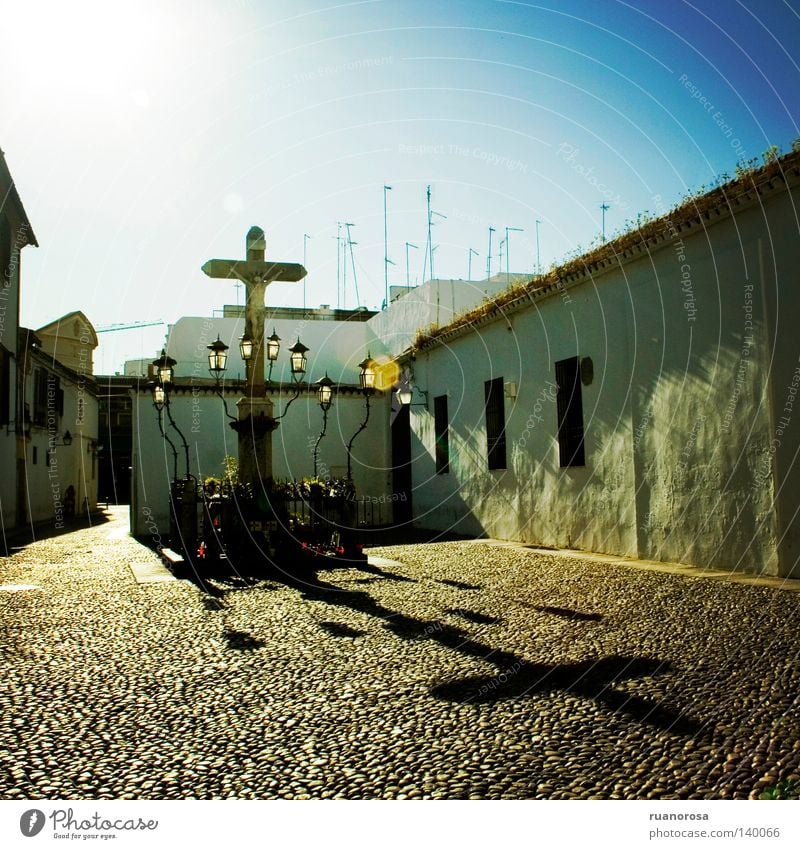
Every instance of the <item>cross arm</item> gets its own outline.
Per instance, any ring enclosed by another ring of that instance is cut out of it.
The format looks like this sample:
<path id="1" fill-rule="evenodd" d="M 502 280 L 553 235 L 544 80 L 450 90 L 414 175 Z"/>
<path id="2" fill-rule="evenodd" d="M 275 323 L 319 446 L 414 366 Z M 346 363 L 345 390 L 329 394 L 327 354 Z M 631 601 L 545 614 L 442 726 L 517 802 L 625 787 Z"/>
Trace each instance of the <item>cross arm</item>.
<path id="1" fill-rule="evenodd" d="M 270 262 L 259 260 L 244 260 L 211 259 L 202 266 L 202 270 L 208 277 L 228 279 L 235 278 L 245 283 L 284 281 L 282 282 L 296 282 L 303 279 L 307 275 L 307 271 L 302 264 L 293 263 Z"/>

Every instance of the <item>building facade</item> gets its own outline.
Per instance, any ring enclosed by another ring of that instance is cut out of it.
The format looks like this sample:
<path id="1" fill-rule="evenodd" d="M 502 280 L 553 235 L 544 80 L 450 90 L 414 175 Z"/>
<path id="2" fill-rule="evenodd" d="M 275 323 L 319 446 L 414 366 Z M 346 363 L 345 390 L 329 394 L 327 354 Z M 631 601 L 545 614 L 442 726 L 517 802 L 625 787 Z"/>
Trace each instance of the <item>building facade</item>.
<path id="1" fill-rule="evenodd" d="M 22 249 L 30 245 L 37 246 L 37 241 L 6 163 L 4 154 L 0 150 L 0 267 L 2 275 L 0 279 L 0 466 L 3 470 L 0 480 L 0 519 L 3 534 L 0 544 L 4 543 L 6 531 L 25 521 L 25 503 L 24 434 L 18 390 L 20 382 L 20 364 L 18 348 Z"/>
<path id="2" fill-rule="evenodd" d="M 348 473 L 348 445 L 352 440 L 349 470 L 360 498 L 369 501 L 371 521 L 382 524 L 392 521 L 389 414 L 390 392 L 378 391 L 367 399 L 359 386 L 359 363 L 368 356 L 389 358 L 370 329 L 365 312 L 322 309 L 267 308 L 266 334 L 280 336 L 281 352 L 268 375 L 267 395 L 273 402 L 278 427 L 272 434 L 273 477 L 277 480 L 298 480 L 306 478 L 345 479 Z M 153 404 L 152 387 L 148 380 L 131 378 L 132 428 L 131 512 L 133 533 L 144 538 L 168 534 L 170 515 L 170 481 L 191 475 L 198 481 L 221 477 L 226 457 L 238 458 L 238 437 L 229 424 L 237 415 L 237 402 L 245 393 L 245 366 L 237 347 L 245 325 L 240 309 L 226 308 L 224 317 L 183 317 L 170 327 L 164 350 L 176 361 L 174 386 L 169 393 L 169 408 L 159 414 Z M 227 368 L 219 386 L 208 374 L 208 346 L 219 338 L 229 346 Z M 291 377 L 288 349 L 299 339 L 307 348 L 307 372 L 297 381 Z M 326 423 L 317 398 L 317 381 L 327 374 L 336 386 Z"/>
<path id="3" fill-rule="evenodd" d="M 800 154 L 795 153 L 704 195 L 528 285 L 516 288 L 436 331 L 422 334 L 401 359 L 426 402 L 412 407 L 398 443 L 408 443 L 411 459 L 413 519 L 419 525 L 544 545 L 788 577 L 800 577 L 800 404 L 795 403 L 800 381 L 800 345 L 794 325 L 798 310 Z"/>
<path id="4" fill-rule="evenodd" d="M 82 313 L 72 313 L 42 328 L 44 332 L 21 329 L 19 349 L 20 364 L 18 393 L 22 428 L 20 473 L 23 477 L 20 487 L 19 524 L 53 523 L 55 529 L 63 528 L 73 518 L 87 515 L 97 508 L 99 442 L 97 388 L 90 370 L 93 350 L 97 343 L 93 328 Z M 47 331 L 60 325 L 65 332 L 61 335 Z M 78 368 L 70 368 L 61 361 L 62 356 Z"/>
<path id="5" fill-rule="evenodd" d="M 266 334 L 277 331 L 285 349 L 300 337 L 311 350 L 302 388 L 291 382 L 286 354 L 270 375 L 268 392 L 281 419 L 272 439 L 275 478 L 310 477 L 322 419 L 313 384 L 326 373 L 338 386 L 326 437 L 318 446 L 318 477 L 345 476 L 348 440 L 365 418 L 365 398 L 358 390 L 358 362 L 367 354 L 394 364 L 385 390 L 372 399 L 368 428 L 353 445 L 353 478 L 359 493 L 384 505 L 381 520 L 541 545 L 775 576 L 800 577 L 800 404 L 800 350 L 793 324 L 798 308 L 800 151 L 748 172 L 535 279 L 501 275 L 485 281 L 431 281 L 398 294 L 383 312 L 349 321 L 329 310 L 315 318 L 287 308 L 267 310 Z M 162 420 L 178 451 L 161 436 L 149 391 L 141 382 L 133 393 L 133 528 L 143 537 L 169 525 L 169 483 L 173 477 L 219 475 L 225 455 L 236 455 L 237 442 L 207 367 L 207 346 L 219 337 L 231 347 L 223 394 L 233 415 L 245 371 L 236 346 L 244 325 L 233 307 L 220 318 L 183 318 L 169 330 L 168 353 L 179 362 L 170 411 L 187 444 Z M 410 403 L 401 406 L 397 386 L 410 390 Z"/>

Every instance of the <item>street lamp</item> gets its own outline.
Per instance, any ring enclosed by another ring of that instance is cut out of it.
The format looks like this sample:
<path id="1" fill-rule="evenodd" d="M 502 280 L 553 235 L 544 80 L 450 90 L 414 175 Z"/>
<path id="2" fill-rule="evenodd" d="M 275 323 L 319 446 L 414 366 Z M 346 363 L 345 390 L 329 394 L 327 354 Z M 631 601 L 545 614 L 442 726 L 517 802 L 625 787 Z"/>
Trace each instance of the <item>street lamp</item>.
<path id="1" fill-rule="evenodd" d="M 360 384 L 362 389 L 366 391 L 371 390 L 375 388 L 376 369 L 375 370 L 376 363 L 371 358 L 368 351 L 367 357 L 359 364 L 360 372 Z"/>
<path id="2" fill-rule="evenodd" d="M 273 333 L 267 340 L 267 344 L 266 348 L 267 352 L 267 358 L 272 362 L 277 360 L 280 348 L 280 338 L 273 327 Z"/>
<path id="3" fill-rule="evenodd" d="M 318 388 L 318 395 L 319 405 L 323 413 L 323 427 L 315 444 L 313 453 L 314 469 L 314 478 L 317 478 L 318 472 L 318 452 L 320 443 L 326 434 L 327 426 L 328 412 L 332 404 L 333 384 L 326 371 L 326 375 L 317 382 Z"/>
<path id="4" fill-rule="evenodd" d="M 330 408 L 332 403 L 333 383 L 326 372 L 325 376 L 318 381 L 318 398 L 321 409 L 326 413 Z"/>
<path id="5" fill-rule="evenodd" d="M 298 340 L 293 347 L 289 348 L 290 354 L 291 371 L 292 375 L 303 375 L 306 370 L 306 366 L 307 362 L 306 353 L 309 349 L 301 343 L 298 336 Z"/>
<path id="6" fill-rule="evenodd" d="M 267 338 L 266 352 L 269 363 L 269 369 L 267 381 L 271 383 L 273 366 L 278 357 L 280 349 L 280 338 L 273 327 L 273 334 Z"/>
<path id="7" fill-rule="evenodd" d="M 160 383 L 165 386 L 172 383 L 174 378 L 174 367 L 178 362 L 167 355 L 164 349 L 162 349 L 161 355 L 158 359 L 154 360 L 152 364 L 157 370 Z"/>
<path id="8" fill-rule="evenodd" d="M 273 417 L 275 421 L 282 419 L 286 414 L 291 404 L 299 397 L 301 390 L 301 376 L 306 373 L 307 359 L 306 354 L 309 348 L 302 343 L 298 337 L 297 342 L 292 347 L 288 349 L 290 353 L 290 365 L 292 381 L 296 386 L 295 394 L 289 399 L 281 415 Z"/>
<path id="9" fill-rule="evenodd" d="M 174 367 L 178 362 L 167 355 L 162 348 L 161 356 L 151 363 L 157 370 L 159 381 L 153 389 L 154 405 L 159 412 L 159 418 L 162 410 L 166 410 L 169 423 L 181 438 L 185 454 L 186 472 L 186 481 L 190 480 L 189 446 L 183 433 L 175 422 L 170 410 L 169 389 L 173 382 L 174 374 Z M 177 469 L 175 478 L 177 479 Z"/>
<path id="10" fill-rule="evenodd" d="M 245 334 L 240 338 L 239 345 L 240 354 L 242 359 L 245 363 L 251 359 L 253 355 L 253 341 Z"/>
<path id="11" fill-rule="evenodd" d="M 166 404 L 166 392 L 162 384 L 156 382 L 152 384 L 153 401 L 153 405 L 157 411 L 157 418 L 159 430 L 163 439 L 167 442 L 170 447 L 173 457 L 173 481 L 177 481 L 178 477 L 178 453 L 176 447 L 163 428 L 163 411 Z"/>
<path id="12" fill-rule="evenodd" d="M 427 407 L 427 399 L 428 395 L 427 391 L 416 388 L 412 382 L 411 376 L 406 369 L 400 380 L 395 395 L 401 407 L 422 406 Z M 415 403 L 413 401 L 414 388 L 423 396 L 424 401 Z"/>
<path id="13" fill-rule="evenodd" d="M 223 402 L 224 410 L 227 418 L 232 421 L 238 421 L 237 417 L 231 415 L 220 384 L 221 375 L 226 371 L 229 346 L 222 342 L 218 335 L 217 341 L 206 347 L 209 351 L 208 357 L 209 371 L 214 379 L 215 385 L 215 391 Z M 240 340 L 240 350 L 241 350 L 243 340 Z"/>
<path id="14" fill-rule="evenodd" d="M 229 346 L 222 342 L 218 334 L 217 340 L 207 347 L 209 351 L 208 358 L 209 370 L 216 379 L 221 373 L 225 371 L 226 367 Z"/>
<path id="15" fill-rule="evenodd" d="M 368 352 L 366 358 L 359 364 L 360 372 L 359 378 L 361 387 L 365 397 L 365 418 L 358 429 L 351 438 L 347 446 L 347 480 L 352 483 L 352 445 L 356 438 L 367 426 L 370 414 L 370 395 L 375 391 L 376 364 Z"/>

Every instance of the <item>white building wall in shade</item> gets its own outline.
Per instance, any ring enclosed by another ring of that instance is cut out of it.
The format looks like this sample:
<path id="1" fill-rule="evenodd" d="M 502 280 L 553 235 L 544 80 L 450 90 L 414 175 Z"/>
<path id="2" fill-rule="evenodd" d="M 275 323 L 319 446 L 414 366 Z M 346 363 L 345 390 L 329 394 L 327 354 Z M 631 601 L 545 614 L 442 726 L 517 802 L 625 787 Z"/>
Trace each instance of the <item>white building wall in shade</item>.
<path id="1" fill-rule="evenodd" d="M 25 521 L 25 479 L 22 429 L 19 395 L 20 368 L 19 361 L 19 329 L 22 253 L 25 246 L 38 246 L 35 236 L 2 151 L 0 151 L 0 370 L 0 411 L 0 468 L 3 472 L 0 476 L 0 551 L 4 544 L 6 531 Z"/>
<path id="2" fill-rule="evenodd" d="M 96 509 L 98 480 L 98 404 L 95 384 L 91 378 L 75 374 L 53 365 L 52 359 L 42 352 L 28 353 L 31 369 L 25 377 L 25 399 L 29 404 L 34 395 L 34 377 L 38 368 L 57 378 L 63 395 L 63 413 L 59 415 L 55 409 L 55 398 L 48 397 L 46 418 L 39 424 L 31 422 L 29 438 L 23 440 L 23 453 L 25 468 L 25 502 L 27 522 L 51 524 L 59 530 L 68 519 L 68 500 L 73 502 L 75 516 L 81 516 Z M 64 445 L 64 434 L 70 432 L 71 445 Z M 71 486 L 72 498 L 66 498 Z"/>
<path id="3" fill-rule="evenodd" d="M 800 384 L 800 339 L 794 326 L 798 311 L 798 176 L 796 167 L 785 179 L 763 184 L 748 197 L 667 228 L 658 242 L 632 248 L 601 266 L 573 272 L 559 288 L 533 294 L 490 315 L 477 317 L 469 328 L 449 331 L 408 358 L 416 386 L 428 393 L 428 406 L 412 409 L 414 518 L 417 524 L 533 543 L 747 572 L 799 577 L 800 525 L 800 402 L 793 402 Z M 554 364 L 573 355 L 592 362 L 593 378 L 582 386 L 586 465 L 560 467 Z M 498 377 L 517 386 L 516 398 L 506 397 L 507 469 L 488 470 L 483 382 Z M 448 395 L 450 474 L 436 475 L 432 406 L 437 395 Z"/>

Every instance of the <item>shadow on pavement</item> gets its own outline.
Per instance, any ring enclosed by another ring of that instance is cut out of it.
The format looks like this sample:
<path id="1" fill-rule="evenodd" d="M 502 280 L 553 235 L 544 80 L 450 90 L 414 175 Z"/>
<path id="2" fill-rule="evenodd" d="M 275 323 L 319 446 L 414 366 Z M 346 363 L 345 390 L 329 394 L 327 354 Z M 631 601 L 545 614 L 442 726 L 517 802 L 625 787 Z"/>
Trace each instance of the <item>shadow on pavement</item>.
<path id="1" fill-rule="evenodd" d="M 462 630 L 436 620 L 423 620 L 387 609 L 364 591 L 347 589 L 326 582 L 317 574 L 310 574 L 305 581 L 285 576 L 282 582 L 295 589 L 305 598 L 367 614 L 381 621 L 384 627 L 399 638 L 408 641 L 426 639 L 455 652 L 495 665 L 499 671 L 495 676 L 479 676 L 438 683 L 429 690 L 433 696 L 447 701 L 484 703 L 548 692 L 563 691 L 591 699 L 637 720 L 677 734 L 697 736 L 702 725 L 665 704 L 612 688 L 617 682 L 670 672 L 669 663 L 654 658 L 610 656 L 566 664 L 540 664 L 532 663 L 514 654 L 472 639 Z"/>
<path id="2" fill-rule="evenodd" d="M 206 594 L 207 601 L 217 610 L 224 606 L 223 598 L 226 593 L 251 587 L 257 582 L 262 589 L 270 589 L 270 584 L 286 586 L 298 592 L 302 598 L 352 610 L 375 618 L 391 633 L 405 641 L 428 640 L 451 651 L 494 665 L 498 670 L 496 674 L 441 681 L 430 688 L 430 694 L 441 700 L 465 704 L 482 704 L 560 691 L 590 699 L 636 720 L 676 734 L 698 736 L 702 724 L 667 705 L 617 688 L 620 682 L 671 672 L 669 663 L 654 658 L 609 656 L 562 664 L 533 663 L 515 654 L 473 639 L 465 631 L 436 619 L 426 620 L 403 614 L 385 607 L 364 590 L 347 588 L 325 581 L 321 576 L 322 568 L 308 569 L 302 574 L 295 575 L 276 568 L 265 571 L 263 564 L 251 574 L 231 568 L 223 563 L 216 574 L 196 578 L 194 582 Z M 260 648 L 261 641 L 243 632 L 229 630 L 224 633 L 232 649 L 249 650 Z M 341 623 L 326 621 L 319 623 L 322 630 L 335 637 L 359 637 L 366 633 Z M 461 608 L 446 611 L 478 624 L 495 624 L 501 620 Z M 600 614 L 583 614 L 563 608 L 540 607 L 543 612 L 596 622 Z M 391 580 L 398 577 L 369 565 L 348 563 L 346 568 L 359 570 Z M 478 588 L 458 581 L 439 581 L 460 588 Z"/>

